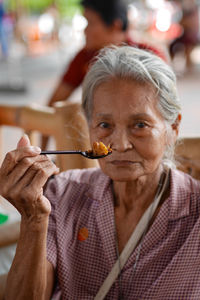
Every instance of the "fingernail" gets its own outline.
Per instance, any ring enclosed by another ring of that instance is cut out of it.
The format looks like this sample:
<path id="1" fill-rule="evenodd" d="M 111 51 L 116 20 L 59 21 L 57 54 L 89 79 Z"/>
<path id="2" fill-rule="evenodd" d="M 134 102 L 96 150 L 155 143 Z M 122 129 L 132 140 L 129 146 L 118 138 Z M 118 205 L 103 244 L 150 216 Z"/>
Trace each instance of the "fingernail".
<path id="1" fill-rule="evenodd" d="M 22 137 L 23 137 L 29 140 L 29 138 L 27 134 L 25 132 Z"/>

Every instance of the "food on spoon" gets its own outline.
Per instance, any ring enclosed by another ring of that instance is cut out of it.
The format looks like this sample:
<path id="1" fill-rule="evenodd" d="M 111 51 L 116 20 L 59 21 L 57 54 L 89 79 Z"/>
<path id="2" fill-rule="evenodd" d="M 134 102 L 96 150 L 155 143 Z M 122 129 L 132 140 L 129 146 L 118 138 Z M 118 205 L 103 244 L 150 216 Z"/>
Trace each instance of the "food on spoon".
<path id="1" fill-rule="evenodd" d="M 89 150 L 88 153 L 94 156 L 105 156 L 109 154 L 111 151 L 112 153 L 112 148 L 111 150 L 110 145 L 106 146 L 101 142 L 94 142 L 92 148 L 92 150 Z"/>
<path id="2" fill-rule="evenodd" d="M 93 145 L 93 155 L 97 156 L 98 154 L 98 156 L 101 155 L 107 155 L 108 153 L 108 148 L 101 142 L 94 142 Z"/>

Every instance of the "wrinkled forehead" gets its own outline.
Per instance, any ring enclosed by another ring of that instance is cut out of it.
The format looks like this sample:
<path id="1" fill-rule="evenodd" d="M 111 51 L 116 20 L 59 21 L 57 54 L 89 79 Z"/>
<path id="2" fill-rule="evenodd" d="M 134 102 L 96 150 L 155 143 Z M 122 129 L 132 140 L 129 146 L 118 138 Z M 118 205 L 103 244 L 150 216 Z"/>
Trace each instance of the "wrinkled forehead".
<path id="1" fill-rule="evenodd" d="M 138 80 L 131 78 L 127 77 L 123 78 L 111 77 L 112 78 L 107 78 L 107 80 L 101 82 L 94 87 L 93 92 L 92 98 L 94 105 L 95 103 L 96 98 L 98 98 L 98 102 L 103 102 L 106 96 L 108 98 L 107 100 L 109 103 L 113 95 L 117 101 L 119 99 L 122 97 L 123 103 L 127 104 L 128 100 L 137 97 L 137 101 L 135 102 L 140 102 L 141 98 L 145 98 L 147 102 L 152 102 L 156 101 L 157 102 L 159 96 L 159 92 L 158 91 L 152 83 L 145 81 Z"/>
<path id="2" fill-rule="evenodd" d="M 145 113 L 149 112 L 158 114 L 158 94 L 155 88 L 151 84 L 147 83 L 142 83 L 135 80 L 129 79 L 118 79 L 114 78 L 100 84 L 94 89 L 92 100 L 92 117 L 98 114 L 111 114 L 120 115 L 139 114 Z"/>

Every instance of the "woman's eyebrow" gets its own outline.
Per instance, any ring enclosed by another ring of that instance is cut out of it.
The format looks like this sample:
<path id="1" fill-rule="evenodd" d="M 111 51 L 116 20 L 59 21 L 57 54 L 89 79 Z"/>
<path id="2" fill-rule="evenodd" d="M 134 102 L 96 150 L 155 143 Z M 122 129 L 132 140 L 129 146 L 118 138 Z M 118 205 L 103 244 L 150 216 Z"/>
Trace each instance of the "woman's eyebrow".
<path id="1" fill-rule="evenodd" d="M 130 121 L 131 120 L 135 119 L 137 120 L 139 119 L 152 120 L 152 116 L 150 114 L 144 113 L 135 113 L 137 114 L 133 114 L 129 116 Z M 110 119 L 112 118 L 112 114 L 104 113 L 97 113 L 96 116 L 97 118 L 101 118 Z"/>
<path id="2" fill-rule="evenodd" d="M 130 117 L 130 119 L 148 119 L 148 120 L 152 119 L 151 115 L 150 115 L 146 113 L 140 113 L 136 114 L 132 114 Z"/>
<path id="3" fill-rule="evenodd" d="M 98 113 L 97 112 L 96 117 L 112 118 L 111 117 L 113 116 L 111 114 L 103 113 Z"/>

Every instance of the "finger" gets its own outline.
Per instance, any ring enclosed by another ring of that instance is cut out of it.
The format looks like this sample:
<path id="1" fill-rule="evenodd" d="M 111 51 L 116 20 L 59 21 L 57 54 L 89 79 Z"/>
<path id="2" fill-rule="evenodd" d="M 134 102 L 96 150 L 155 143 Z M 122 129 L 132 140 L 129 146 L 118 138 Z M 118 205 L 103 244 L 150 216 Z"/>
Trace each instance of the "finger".
<path id="1" fill-rule="evenodd" d="M 17 148 L 25 147 L 26 146 L 30 146 L 31 145 L 30 142 L 29 137 L 25 134 L 24 134 L 19 141 L 17 145 Z"/>
<path id="2" fill-rule="evenodd" d="M 25 210 L 31 210 L 32 205 L 41 194 L 41 191 L 49 176 L 53 174 L 58 174 L 59 170 L 51 161 L 47 160 L 40 163 L 37 162 L 30 167 L 21 179 L 16 182 L 16 184 L 9 188 L 5 188 L 5 193 L 4 197 L 8 199 L 18 210 L 21 214 Z"/>
<path id="3" fill-rule="evenodd" d="M 46 164 L 43 164 L 43 168 L 39 170 L 35 173 L 35 175 L 33 179 L 29 185 L 33 190 L 37 188 L 38 187 L 39 189 L 44 187 L 45 184 L 47 180 L 50 176 L 55 175 L 59 173 L 59 169 L 57 168 L 55 164 L 54 164 L 50 161 L 46 161 Z"/>
<path id="4" fill-rule="evenodd" d="M 37 167 L 33 167 L 35 163 L 42 164 L 43 160 L 44 161 L 48 160 L 48 158 L 44 157 L 39 155 L 39 156 L 30 157 L 26 157 L 16 164 L 14 168 L 12 169 L 10 173 L 7 174 L 6 179 L 8 183 L 14 185 L 19 181 L 20 181 L 23 176 L 25 176 L 26 173 L 30 172 L 31 167 L 32 167 L 32 171 L 35 168 L 35 171 L 33 172 L 37 171 Z M 41 169 L 42 167 L 42 165 L 41 164 Z M 27 179 L 28 181 L 28 178 Z"/>
<path id="5" fill-rule="evenodd" d="M 53 164 L 54 165 L 50 164 L 47 163 L 44 167 L 37 172 L 36 172 L 34 177 L 30 184 L 29 185 L 30 190 L 41 189 L 44 187 L 48 179 L 53 175 L 55 175 L 59 173 L 59 169 Z"/>
<path id="6" fill-rule="evenodd" d="M 39 147 L 30 146 L 26 146 L 28 147 L 19 148 L 15 150 L 11 151 L 7 153 L 3 162 L 0 170 L 0 174 L 4 174 L 7 175 L 12 171 L 19 161 L 20 161 L 26 157 L 32 157 L 37 156 L 40 154 L 41 150 Z"/>
<path id="7" fill-rule="evenodd" d="M 30 183 L 33 179 L 35 175 L 36 172 L 37 171 L 32 169 L 27 172 L 26 176 L 21 177 L 18 181 L 12 184 L 12 186 L 7 186 L 6 181 L 4 186 L 2 189 L 2 196 L 8 200 L 13 205 L 14 205 L 17 210 L 21 213 L 25 210 L 27 209 L 28 205 L 30 206 L 31 204 L 26 201 L 27 199 L 26 198 L 26 191 L 25 189 Z M 35 197 L 36 197 L 36 191 L 32 191 L 32 198 Z M 25 200 L 21 201 L 22 199 L 26 199 Z"/>
<path id="8" fill-rule="evenodd" d="M 48 159 L 46 159 L 42 161 L 37 161 L 33 164 L 31 166 L 20 180 L 20 184 L 22 187 L 28 186 L 33 184 L 33 186 L 35 189 L 35 191 L 38 187 L 39 191 L 44 185 L 46 181 L 51 175 L 56 174 L 60 171 L 59 170 L 53 162 Z M 39 174 L 39 178 L 38 182 L 34 185 L 34 183 L 37 179 L 34 177 L 38 174 Z M 32 173 L 32 177 L 31 175 Z"/>
<path id="9" fill-rule="evenodd" d="M 37 166 L 32 166 L 24 176 L 16 185 L 13 189 L 14 197 L 12 198 L 18 198 L 18 195 L 20 195 L 20 198 L 25 199 L 25 203 L 23 203 L 23 207 L 27 202 L 27 206 L 31 206 L 31 202 L 35 202 L 38 197 L 41 196 L 41 192 L 47 180 L 51 175 L 59 173 L 58 172 L 58 168 L 50 162 L 48 161 L 47 161 L 42 164 L 42 169 L 41 166 L 37 170 Z"/>

